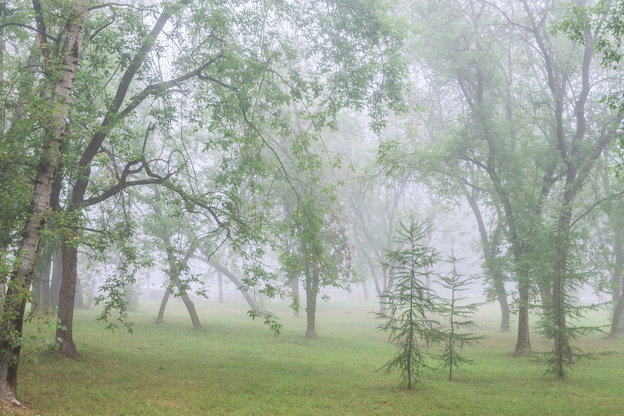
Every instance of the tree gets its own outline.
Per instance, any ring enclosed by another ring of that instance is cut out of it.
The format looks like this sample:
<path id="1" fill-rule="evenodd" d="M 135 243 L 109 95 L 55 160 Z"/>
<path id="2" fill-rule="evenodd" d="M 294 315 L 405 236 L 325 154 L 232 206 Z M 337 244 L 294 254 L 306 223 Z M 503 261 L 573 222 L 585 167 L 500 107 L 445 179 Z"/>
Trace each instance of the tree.
<path id="1" fill-rule="evenodd" d="M 557 29 L 579 44 L 588 47 L 594 47 L 601 55 L 601 66 L 618 71 L 623 58 L 621 51 L 622 39 L 622 29 L 624 25 L 624 14 L 621 0 L 613 1 L 600 0 L 594 6 L 586 6 L 585 3 L 571 5 L 557 25 Z M 610 336 L 614 338 L 621 329 L 621 316 L 624 309 L 624 287 L 621 282 L 622 264 L 623 260 L 621 251 L 622 241 L 620 226 L 621 222 L 619 215 L 610 211 L 609 216 L 618 228 L 616 232 L 615 245 L 616 266 L 613 273 L 612 286 L 615 290 L 613 296 L 614 310 L 611 327 Z M 618 114 L 621 118 L 624 108 L 624 89 L 619 89 L 605 94 L 604 99 L 609 105 L 610 109 Z M 618 138 L 618 152 L 621 156 L 624 141 L 621 134 Z M 619 163 L 614 169 L 617 175 L 621 177 L 622 171 L 622 163 Z M 587 33 L 595 33 L 594 38 L 588 38 Z"/>
<path id="2" fill-rule="evenodd" d="M 303 275 L 306 295 L 306 338 L 316 338 L 316 317 L 317 301 L 320 289 L 329 286 L 347 288 L 350 282 L 351 262 L 350 248 L 346 238 L 346 229 L 341 223 L 339 215 L 336 211 L 336 207 L 328 206 L 326 201 L 304 194 L 300 199 L 296 210 L 291 214 L 290 245 L 296 247 L 291 251 L 284 251 L 280 260 L 287 270 Z"/>
<path id="3" fill-rule="evenodd" d="M 449 372 L 449 381 L 452 381 L 453 368 L 463 364 L 470 364 L 472 361 L 459 354 L 465 345 L 471 345 L 485 337 L 483 336 L 476 336 L 472 333 L 458 332 L 460 329 L 476 326 L 476 322 L 470 319 L 475 314 L 482 303 L 460 304 L 468 298 L 461 297 L 461 292 L 467 290 L 467 286 L 471 283 L 469 278 L 464 278 L 458 273 L 456 268 L 457 260 L 452 254 L 449 261 L 452 265 L 452 269 L 449 275 L 440 276 L 442 285 L 446 289 L 450 290 L 451 298 L 441 302 L 440 315 L 446 318 L 449 324 L 449 328 L 445 330 L 441 330 L 441 337 L 445 337 L 440 341 L 444 346 L 444 352 L 437 357 L 441 363 L 442 368 L 448 368 Z"/>
<path id="4" fill-rule="evenodd" d="M 425 369 L 429 368 L 426 362 L 426 354 L 423 350 L 424 346 L 439 340 L 439 323 L 430 317 L 439 310 L 438 297 L 422 282 L 430 272 L 423 270 L 435 263 L 436 255 L 433 250 L 422 245 L 422 240 L 426 238 L 426 228 L 421 225 L 412 217 L 408 223 L 399 222 L 394 240 L 402 248 L 387 252 L 385 267 L 394 270 L 394 289 L 387 299 L 386 314 L 377 313 L 377 318 L 385 321 L 377 329 L 388 333 L 390 341 L 398 347 L 396 355 L 381 368 L 387 373 L 399 369 L 403 381 L 407 382 L 408 389 L 412 389 L 413 382 L 419 382 Z"/>
<path id="5" fill-rule="evenodd" d="M 582 32 L 587 45 L 581 48 L 551 33 L 548 25 L 564 11 L 555 3 L 541 3 L 468 0 L 443 4 L 419 4 L 414 6 L 427 20 L 446 19 L 451 10 L 456 17 L 451 28 L 432 24 L 421 37 L 423 48 L 434 44 L 422 54 L 424 62 L 437 88 L 450 92 L 443 100 L 452 101 L 455 112 L 428 130 L 428 136 L 438 144 L 439 157 L 448 167 L 449 178 L 460 178 L 471 194 L 480 198 L 478 202 L 491 219 L 482 223 L 495 225 L 484 249 L 486 262 L 491 253 L 506 261 L 505 265 L 517 287 L 518 333 L 514 356 L 520 356 L 530 351 L 529 310 L 538 293 L 542 308 L 557 312 L 549 315 L 561 332 L 553 339 L 557 349 L 569 350 L 565 316 L 570 310 L 565 302 L 566 294 L 583 276 L 570 268 L 580 265 L 568 257 L 577 235 L 571 227 L 582 225 L 573 218 L 579 213 L 579 194 L 596 168 L 603 151 L 615 137 L 620 118 L 612 115 L 600 96 L 614 88 L 594 63 L 595 50 L 592 45 L 600 32 Z M 500 270 L 500 263 L 490 261 L 484 264 L 490 273 Z M 556 235 L 548 232 L 553 221 L 558 225 Z M 496 237 L 497 224 L 502 224 L 501 238 Z M 504 249 L 491 251 L 492 246 Z M 449 47 L 439 47 L 441 41 Z"/>

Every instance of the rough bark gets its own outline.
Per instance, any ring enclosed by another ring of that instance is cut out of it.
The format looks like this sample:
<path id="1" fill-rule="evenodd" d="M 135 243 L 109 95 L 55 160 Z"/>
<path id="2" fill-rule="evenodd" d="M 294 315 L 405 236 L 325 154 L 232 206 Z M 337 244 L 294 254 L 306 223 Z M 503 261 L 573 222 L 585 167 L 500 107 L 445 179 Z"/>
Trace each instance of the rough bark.
<path id="1" fill-rule="evenodd" d="M 10 282 L 5 301 L 2 306 L 2 317 L 0 345 L 0 400 L 14 401 L 17 387 L 17 372 L 21 347 L 13 341 L 22 334 L 27 295 L 31 283 L 40 242 L 39 232 L 44 228 L 46 215 L 49 209 L 54 180 L 60 156 L 60 149 L 63 142 L 77 67 L 80 58 L 84 28 L 88 5 L 88 0 L 76 0 L 72 6 L 66 29 L 59 67 L 60 77 L 56 84 L 53 104 L 52 125 L 45 135 L 45 141 L 37 170 L 28 218 L 25 224 L 18 252 L 19 258 L 10 276 Z"/>
<path id="2" fill-rule="evenodd" d="M 306 279 L 306 329 L 305 338 L 317 338 L 317 335 L 315 331 L 315 324 L 317 304 L 317 298 L 319 287 L 319 277 L 315 275 Z"/>
<path id="3" fill-rule="evenodd" d="M 531 350 L 529 327 L 529 308 L 528 304 L 529 296 L 529 286 L 528 282 L 520 280 L 518 284 L 519 295 L 518 318 L 518 324 L 517 341 L 513 356 L 516 357 L 520 357 L 530 352 Z"/>
<path id="4" fill-rule="evenodd" d="M 77 274 L 77 247 L 69 245 L 63 242 L 61 246 L 63 266 L 63 278 L 61 283 L 58 313 L 59 325 L 56 331 L 56 339 L 62 339 L 57 354 L 75 359 L 79 356 L 73 338 L 73 320 Z"/>

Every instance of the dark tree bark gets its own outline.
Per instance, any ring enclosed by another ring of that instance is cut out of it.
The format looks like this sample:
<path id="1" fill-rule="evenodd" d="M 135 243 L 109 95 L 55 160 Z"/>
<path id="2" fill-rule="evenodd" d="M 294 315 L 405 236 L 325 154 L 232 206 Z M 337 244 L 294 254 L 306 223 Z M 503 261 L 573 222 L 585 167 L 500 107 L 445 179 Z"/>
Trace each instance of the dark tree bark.
<path id="1" fill-rule="evenodd" d="M 62 339 L 58 352 L 60 355 L 74 358 L 80 357 L 73 340 L 73 320 L 77 275 L 77 248 L 68 245 L 64 242 L 61 244 L 64 274 L 61 284 L 58 315 L 59 323 L 56 333 L 56 337 Z"/>
<path id="2" fill-rule="evenodd" d="M 314 273 L 310 273 L 309 278 L 306 278 L 306 329 L 305 338 L 317 338 L 317 335 L 315 331 L 315 324 L 317 305 L 317 297 L 319 290 L 319 276 Z"/>
<path id="3" fill-rule="evenodd" d="M 529 327 L 529 308 L 528 304 L 529 294 L 529 286 L 528 282 L 522 280 L 518 282 L 519 297 L 518 316 L 518 324 L 517 341 L 513 356 L 516 357 L 520 357 L 530 352 L 531 350 Z"/>

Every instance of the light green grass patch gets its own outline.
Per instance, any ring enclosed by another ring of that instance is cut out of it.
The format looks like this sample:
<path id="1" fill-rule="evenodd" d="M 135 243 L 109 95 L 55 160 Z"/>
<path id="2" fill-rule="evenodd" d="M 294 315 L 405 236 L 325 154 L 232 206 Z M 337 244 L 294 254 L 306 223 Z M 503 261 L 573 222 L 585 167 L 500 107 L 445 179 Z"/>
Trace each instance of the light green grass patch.
<path id="1" fill-rule="evenodd" d="M 560 382 L 547 378 L 542 365 L 529 358 L 511 358 L 516 336 L 512 333 L 498 334 L 496 319 L 480 316 L 480 333 L 489 336 L 482 344 L 465 349 L 465 355 L 475 360 L 476 365 L 461 367 L 454 373 L 456 380 L 448 382 L 444 372 L 430 372 L 414 392 L 397 384 L 398 375 L 376 372 L 394 353 L 395 347 L 387 343 L 384 334 L 376 332 L 377 323 L 370 314 L 376 303 L 330 302 L 321 305 L 318 318 L 318 340 L 304 339 L 305 320 L 293 318 L 284 305 L 273 305 L 284 325 L 282 336 L 276 338 L 261 324 L 246 317 L 244 305 L 208 303 L 196 305 L 205 331 L 194 331 L 181 303 L 171 303 L 164 325 L 153 324 L 158 304 L 146 303 L 131 316 L 135 323 L 134 335 L 121 331 L 110 333 L 93 320 L 98 311 L 76 311 L 75 342 L 83 357 L 76 361 L 40 354 L 38 362 L 21 364 L 18 395 L 34 414 L 49 415 L 415 415 L 605 415 L 621 413 L 624 406 L 622 391 L 624 384 L 624 342 L 595 335 L 581 342 L 581 348 L 595 352 L 599 359 L 578 362 L 568 381 Z M 532 341 L 534 349 L 546 351 L 550 345 L 534 334 Z M 605 314 L 591 318 L 597 321 L 606 320 Z M 485 312 L 496 312 L 490 306 Z"/>

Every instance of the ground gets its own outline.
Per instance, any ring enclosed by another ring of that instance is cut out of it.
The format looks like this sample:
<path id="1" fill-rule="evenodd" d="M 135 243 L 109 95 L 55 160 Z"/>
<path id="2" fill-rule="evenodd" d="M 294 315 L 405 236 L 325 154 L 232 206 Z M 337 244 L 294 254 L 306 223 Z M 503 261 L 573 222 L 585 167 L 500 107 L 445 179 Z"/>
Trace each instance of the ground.
<path id="1" fill-rule="evenodd" d="M 135 323 L 134 333 L 105 331 L 102 323 L 94 322 L 97 310 L 76 311 L 75 342 L 82 355 L 78 362 L 25 348 L 18 387 L 18 398 L 26 407 L 8 415 L 246 415 L 502 415 L 617 415 L 624 406 L 620 388 L 624 383 L 624 340 L 605 340 L 603 335 L 595 335 L 579 343 L 584 350 L 593 352 L 598 359 L 579 361 L 567 382 L 559 382 L 544 375 L 545 366 L 538 360 L 539 354 L 517 359 L 511 357 L 515 340 L 513 333 L 499 334 L 495 305 L 485 307 L 479 318 L 479 333 L 489 337 L 480 344 L 465 350 L 465 355 L 475 360 L 475 365 L 459 367 L 451 383 L 443 371 L 430 371 L 415 391 L 408 391 L 398 382 L 398 374 L 386 375 L 376 370 L 394 354 L 395 347 L 387 343 L 385 335 L 376 331 L 378 323 L 371 312 L 376 303 L 330 301 L 319 305 L 317 340 L 304 339 L 305 320 L 296 318 L 282 305 L 272 306 L 284 324 L 282 335 L 276 338 L 261 323 L 247 318 L 245 304 L 197 304 L 205 331 L 194 331 L 182 305 L 173 303 L 162 326 L 154 324 L 158 304 L 144 302 L 131 318 Z M 548 351 L 549 344 L 533 334 L 532 344 L 535 350 Z M 595 323 L 605 323 L 608 316 L 604 313 L 590 318 Z M 37 332 L 31 324 L 29 333 Z"/>

